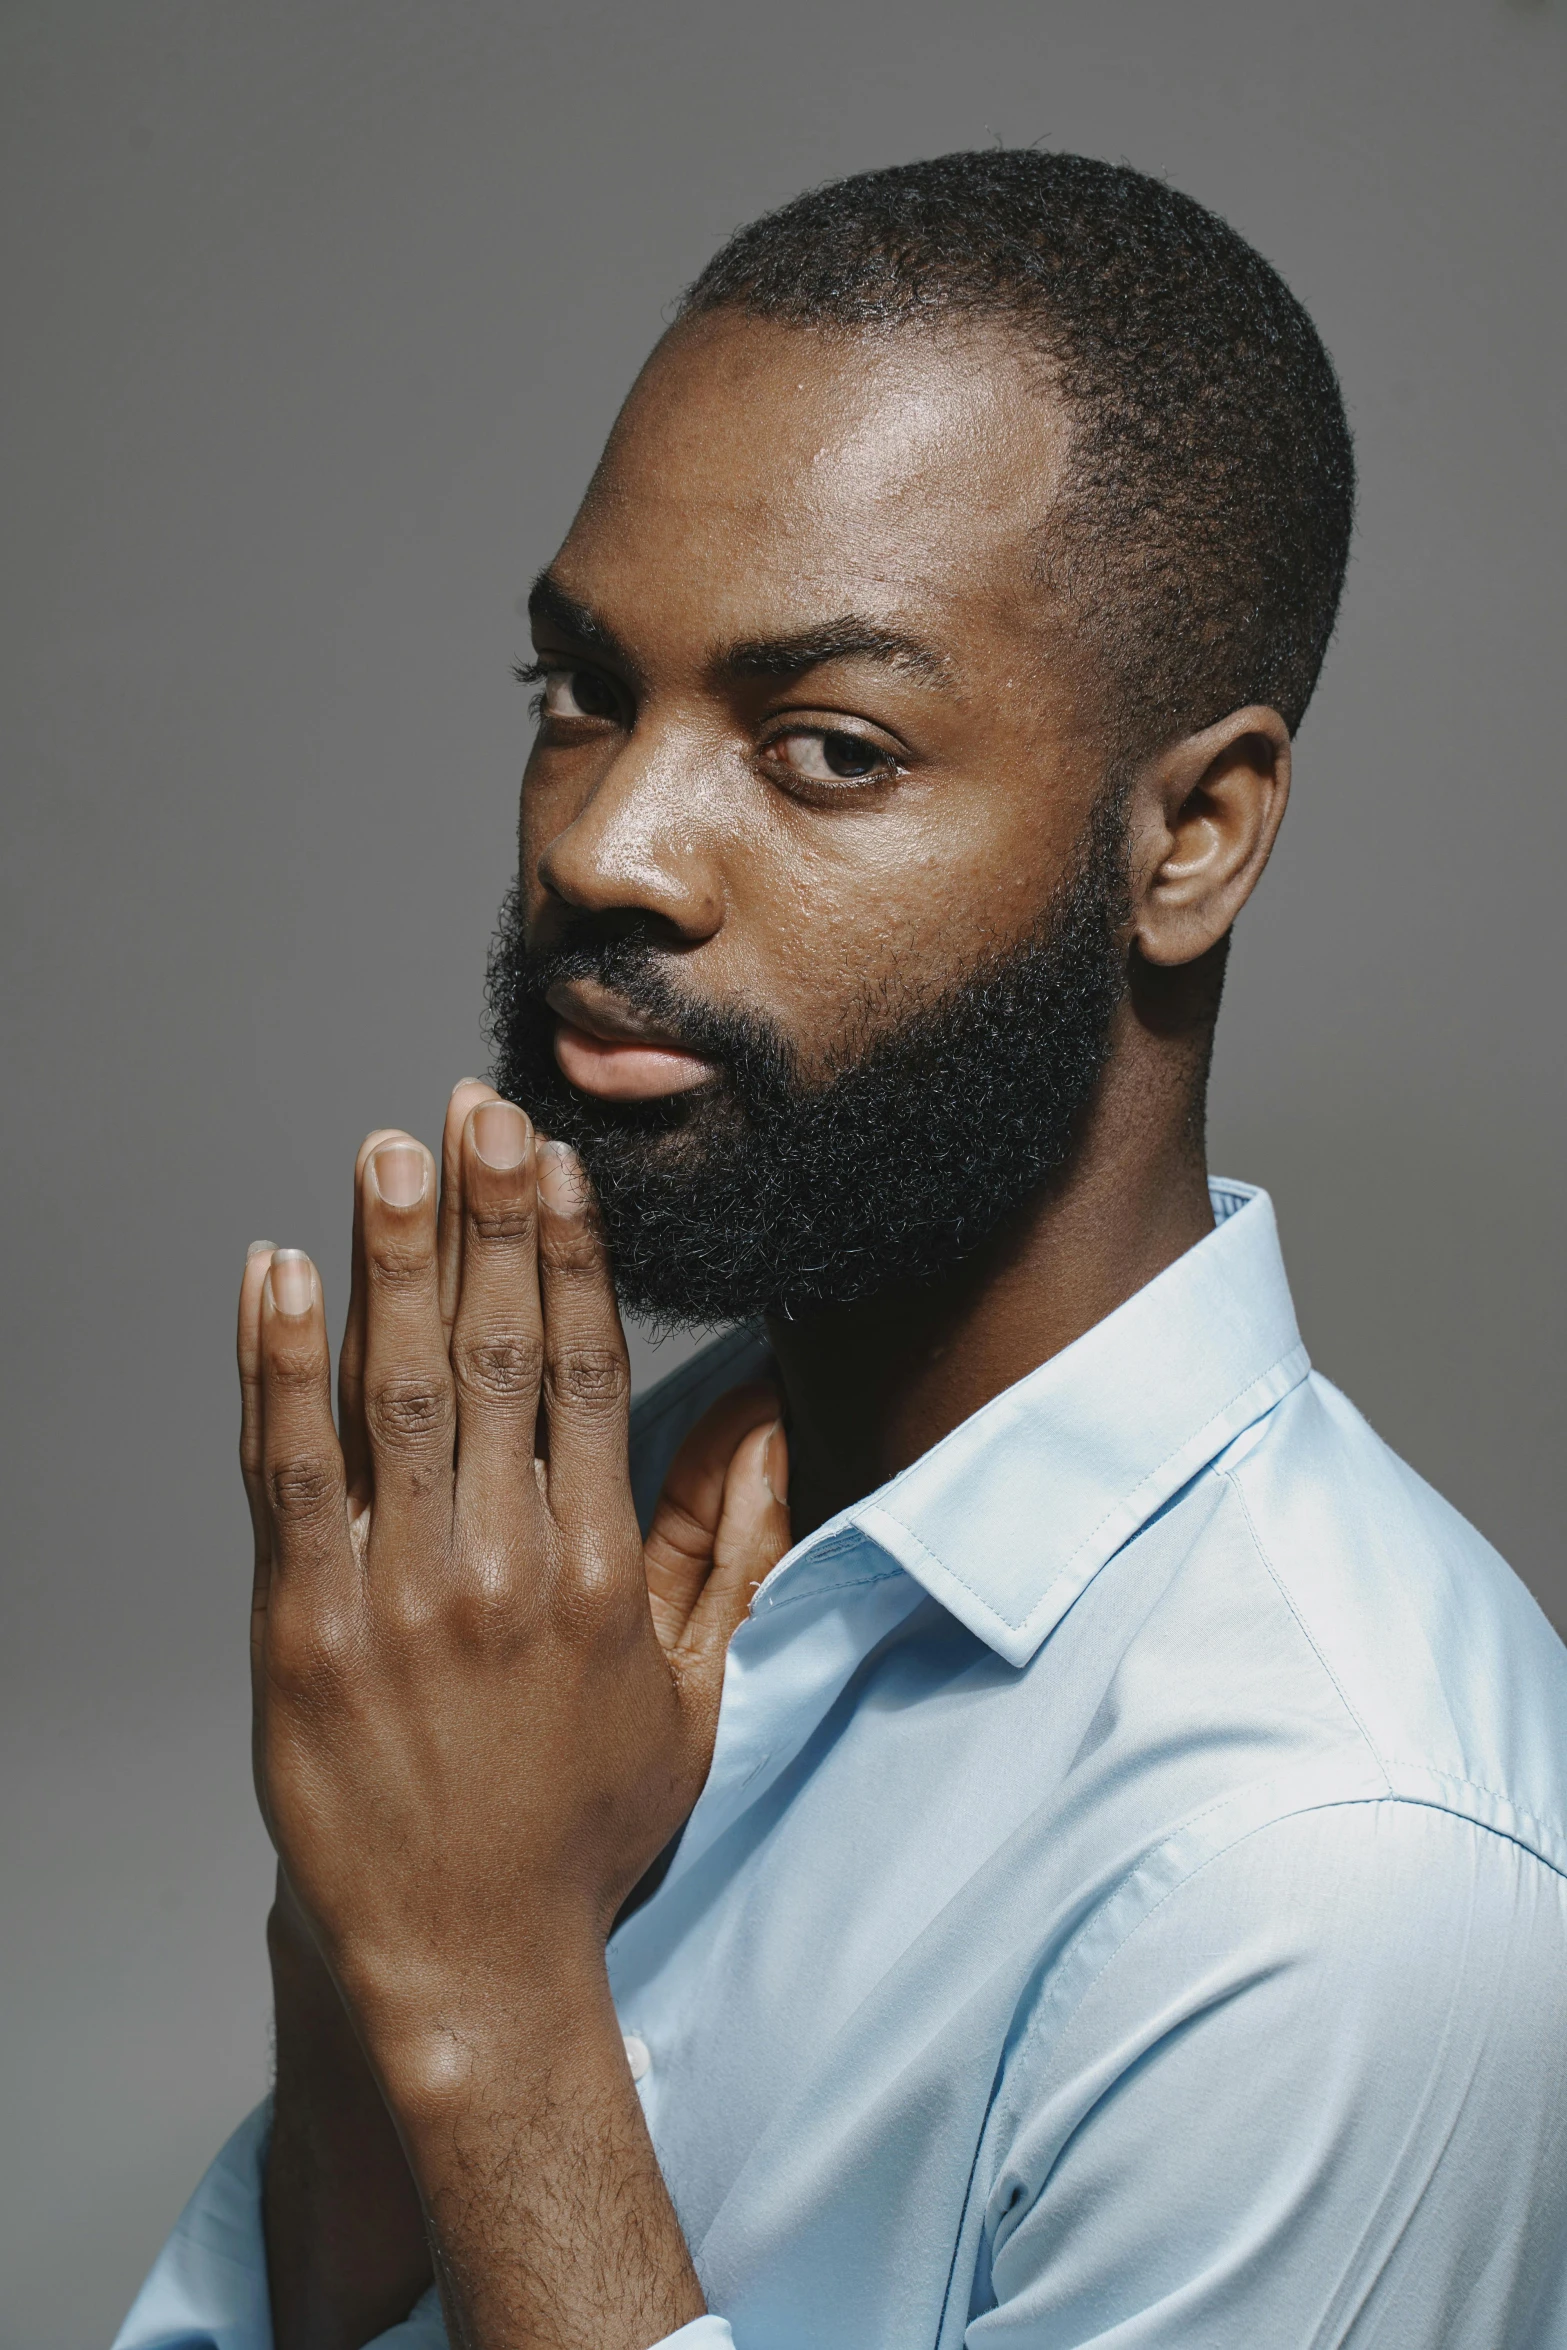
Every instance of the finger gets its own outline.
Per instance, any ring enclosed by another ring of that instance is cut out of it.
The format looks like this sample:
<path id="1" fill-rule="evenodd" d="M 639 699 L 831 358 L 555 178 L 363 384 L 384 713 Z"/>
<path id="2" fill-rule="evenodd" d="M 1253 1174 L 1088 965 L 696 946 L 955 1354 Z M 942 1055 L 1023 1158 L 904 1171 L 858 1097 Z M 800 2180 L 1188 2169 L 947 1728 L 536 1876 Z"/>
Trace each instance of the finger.
<path id="1" fill-rule="evenodd" d="M 455 1323 L 463 1262 L 464 1202 L 463 1140 L 468 1118 L 475 1107 L 487 1100 L 498 1098 L 494 1088 L 481 1079 L 465 1078 L 454 1088 L 447 1107 L 443 1131 L 437 1250 L 441 1321 L 449 1338 Z"/>
<path id="2" fill-rule="evenodd" d="M 260 1288 L 259 1375 L 263 1428 L 261 1458 L 274 1587 L 268 1634 L 291 1587 L 312 1598 L 347 1598 L 358 1581 L 348 1531 L 344 1467 L 331 1412 L 330 1364 L 320 1283 L 310 1259 L 298 1250 L 273 1250 Z"/>
<path id="3" fill-rule="evenodd" d="M 715 1725 L 725 1658 L 733 1632 L 746 1615 L 758 1589 L 792 1545 L 788 1501 L 788 1445 L 782 1421 L 775 1420 L 746 1434 L 734 1453 L 725 1482 L 712 1569 L 698 1598 L 675 1660 L 684 1691 L 710 1710 Z"/>
<path id="4" fill-rule="evenodd" d="M 239 1460 L 253 1529 L 254 1573 L 253 1600 L 259 1605 L 264 1597 L 271 1556 L 269 1519 L 266 1504 L 263 1471 L 264 1412 L 261 1379 L 261 1318 L 262 1292 L 274 1249 L 272 1242 L 261 1240 L 250 1243 L 239 1297 L 237 1347 L 242 1414 Z"/>
<path id="5" fill-rule="evenodd" d="M 644 1549 L 644 1563 L 655 1628 L 666 1653 L 674 1652 L 714 1562 L 714 1549 L 730 1465 L 741 1439 L 756 1426 L 770 1427 L 779 1418 L 780 1398 L 771 1387 L 755 1383 L 737 1387 L 720 1398 L 687 1434 L 667 1473 Z"/>
<path id="6" fill-rule="evenodd" d="M 378 1129 L 367 1135 L 356 1156 L 353 1193 L 350 1294 L 338 1367 L 339 1430 L 352 1509 L 362 1509 L 371 1497 L 371 1465 L 369 1439 L 364 1417 L 365 1324 L 367 1289 L 364 1261 L 362 1195 L 365 1166 L 371 1150 L 400 1130 Z"/>
<path id="7" fill-rule="evenodd" d="M 587 1177 L 575 1153 L 553 1139 L 539 1145 L 536 1156 L 541 1300 L 543 1312 L 543 1402 L 548 1434 L 548 1493 L 550 1510 L 559 1522 L 590 1523 L 607 1533 L 620 1533 L 627 1517 L 634 1524 L 628 1465 L 629 1362 L 605 1243 Z"/>
<path id="8" fill-rule="evenodd" d="M 458 1412 L 458 1508 L 468 1524 L 483 1523 L 535 1504 L 537 1489 L 534 1469 L 542 1361 L 542 1326 L 536 1245 L 535 1137 L 530 1122 L 521 1110 L 493 1095 L 471 1111 L 462 1140 L 464 1214 L 460 1293 L 450 1349 Z"/>
<path id="9" fill-rule="evenodd" d="M 434 1162 L 424 1146 L 405 1134 L 392 1134 L 368 1153 L 360 1186 L 365 1275 L 364 1407 L 375 1499 L 369 1550 L 372 1575 L 379 1560 L 413 1569 L 443 1549 L 451 1524 L 454 1412 L 451 1372 L 439 1313 Z"/>

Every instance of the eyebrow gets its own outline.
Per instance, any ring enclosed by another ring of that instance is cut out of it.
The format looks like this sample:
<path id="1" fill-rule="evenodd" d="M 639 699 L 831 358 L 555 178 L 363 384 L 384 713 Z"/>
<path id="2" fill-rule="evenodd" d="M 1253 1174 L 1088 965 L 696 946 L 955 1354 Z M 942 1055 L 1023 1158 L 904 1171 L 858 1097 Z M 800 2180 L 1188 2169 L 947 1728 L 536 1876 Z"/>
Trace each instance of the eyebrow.
<path id="1" fill-rule="evenodd" d="M 813 629 L 776 637 L 740 641 L 720 651 L 711 665 L 717 674 L 728 677 L 791 677 L 827 663 L 859 658 L 908 671 L 939 684 L 950 684 L 950 665 L 938 651 L 915 637 L 850 613 Z"/>
<path id="2" fill-rule="evenodd" d="M 590 608 L 570 593 L 546 570 L 537 575 L 528 597 L 528 615 L 533 625 L 548 624 L 607 659 L 635 679 L 641 672 L 623 643 Z"/>
<path id="3" fill-rule="evenodd" d="M 912 673 L 939 685 L 951 685 L 950 665 L 940 652 L 912 635 L 851 613 L 818 626 L 774 637 L 741 640 L 720 649 L 709 661 L 709 672 L 718 679 L 790 678 L 833 661 L 865 659 Z M 527 601 L 531 621 L 550 625 L 635 677 L 640 669 L 625 646 L 589 606 L 578 600 L 547 569 L 536 578 Z"/>

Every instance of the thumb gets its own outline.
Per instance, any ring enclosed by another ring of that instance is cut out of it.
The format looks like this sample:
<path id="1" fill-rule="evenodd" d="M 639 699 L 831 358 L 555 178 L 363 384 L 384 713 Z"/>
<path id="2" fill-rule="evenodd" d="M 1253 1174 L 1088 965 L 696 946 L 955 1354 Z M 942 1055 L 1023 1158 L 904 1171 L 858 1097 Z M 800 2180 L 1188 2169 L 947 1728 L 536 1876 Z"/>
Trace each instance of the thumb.
<path id="1" fill-rule="evenodd" d="M 726 1392 L 687 1435 L 668 1471 L 643 1552 L 650 1605 L 659 1642 L 671 1657 L 678 1649 L 715 1562 L 715 1550 L 726 1506 L 729 1473 L 748 1430 L 769 1430 L 779 1416 L 779 1395 L 768 1385 L 753 1383 Z"/>
<path id="2" fill-rule="evenodd" d="M 724 1481 L 722 1503 L 713 1549 L 713 1565 L 694 1608 L 681 1647 L 682 1667 L 710 1685 L 715 1716 L 725 1654 L 733 1633 L 746 1614 L 758 1588 L 792 1544 L 788 1501 L 788 1441 L 780 1418 L 751 1430 L 736 1448 Z"/>

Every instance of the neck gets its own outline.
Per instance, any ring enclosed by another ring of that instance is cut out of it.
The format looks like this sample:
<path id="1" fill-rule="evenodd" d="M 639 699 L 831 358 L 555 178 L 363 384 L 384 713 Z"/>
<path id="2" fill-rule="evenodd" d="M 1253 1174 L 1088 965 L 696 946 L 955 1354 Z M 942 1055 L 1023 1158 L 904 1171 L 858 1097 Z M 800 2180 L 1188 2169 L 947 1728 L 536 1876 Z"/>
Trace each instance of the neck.
<path id="1" fill-rule="evenodd" d="M 1123 1037 L 1112 1056 L 1067 1171 L 1013 1214 L 981 1251 L 935 1282 L 885 1292 L 854 1306 L 768 1324 L 788 1399 L 791 1454 L 790 1502 L 797 1539 L 898 1473 L 979 1408 L 1089 1330 L 1213 1228 L 1202 1143 L 1201 1075 L 1137 1048 L 1145 1039 Z"/>

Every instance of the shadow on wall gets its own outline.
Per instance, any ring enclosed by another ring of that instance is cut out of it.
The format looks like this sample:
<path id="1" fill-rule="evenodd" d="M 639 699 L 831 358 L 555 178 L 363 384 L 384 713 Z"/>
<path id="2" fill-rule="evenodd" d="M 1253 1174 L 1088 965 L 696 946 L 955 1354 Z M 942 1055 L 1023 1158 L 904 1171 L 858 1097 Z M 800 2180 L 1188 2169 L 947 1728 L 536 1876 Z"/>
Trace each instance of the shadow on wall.
<path id="1" fill-rule="evenodd" d="M 1343 1388 L 1378 1433 L 1486 1535 L 1525 1580 L 1557 1626 L 1567 1634 L 1567 1565 L 1562 1555 L 1550 1384 L 1564 1312 L 1558 1181 L 1548 1143 L 1511 1133 L 1503 1155 L 1482 1114 L 1457 1120 L 1437 1105 L 1384 1093 L 1354 1101 L 1335 1091 L 1330 1119 L 1266 1100 L 1222 1105 L 1213 1122 L 1209 1159 L 1217 1170 L 1263 1184 L 1274 1199 L 1300 1323 L 1317 1369 Z"/>

